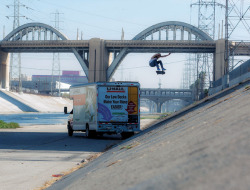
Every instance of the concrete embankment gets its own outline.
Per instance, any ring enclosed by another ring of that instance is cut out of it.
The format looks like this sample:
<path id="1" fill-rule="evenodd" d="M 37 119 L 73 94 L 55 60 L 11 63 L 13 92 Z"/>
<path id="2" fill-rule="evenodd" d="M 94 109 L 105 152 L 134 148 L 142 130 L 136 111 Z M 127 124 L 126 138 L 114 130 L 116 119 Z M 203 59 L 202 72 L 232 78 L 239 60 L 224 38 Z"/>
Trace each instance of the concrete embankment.
<path id="1" fill-rule="evenodd" d="M 250 85 L 248 81 L 238 86 L 224 91 L 197 104 L 192 106 L 181 112 L 147 129 L 141 133 L 116 146 L 82 168 L 68 176 L 64 177 L 49 188 L 54 190 L 59 189 L 87 189 L 131 189 L 135 190 L 150 189 L 203 189 L 207 190 L 216 189 L 250 189 L 250 140 L 250 130 L 249 126 L 250 120 Z"/>
<path id="2" fill-rule="evenodd" d="M 21 101 L 20 101 L 11 95 L 11 93 L 9 93 L 6 91 L 0 91 L 0 97 L 5 100 L 18 107 L 21 111 L 26 112 L 37 112 L 39 111 L 27 105 Z"/>
<path id="3" fill-rule="evenodd" d="M 72 109 L 72 100 L 66 99 L 68 98 L 54 97 L 41 95 L 29 94 L 22 93 L 22 94 L 7 91 L 3 90 L 0 90 L 0 114 L 8 113 L 12 113 L 33 112 L 63 112 L 63 108 L 66 106 L 69 110 Z"/>
<path id="4" fill-rule="evenodd" d="M 73 136 L 69 137 L 67 134 L 67 129 L 66 125 L 41 125 L 23 126 L 17 129 L 0 129 L 0 177 L 0 190 L 30 190 L 34 189 L 39 190 L 45 184 L 49 184 L 57 179 L 53 174 L 65 174 L 70 173 L 80 167 L 84 163 L 102 153 L 106 149 L 112 145 L 121 142 L 120 135 L 104 135 L 103 137 L 99 137 L 95 139 L 89 139 L 85 137 L 85 133 L 79 132 L 75 132 Z M 146 127 L 149 123 L 154 121 L 154 119 L 143 119 L 141 122 L 141 128 Z"/>

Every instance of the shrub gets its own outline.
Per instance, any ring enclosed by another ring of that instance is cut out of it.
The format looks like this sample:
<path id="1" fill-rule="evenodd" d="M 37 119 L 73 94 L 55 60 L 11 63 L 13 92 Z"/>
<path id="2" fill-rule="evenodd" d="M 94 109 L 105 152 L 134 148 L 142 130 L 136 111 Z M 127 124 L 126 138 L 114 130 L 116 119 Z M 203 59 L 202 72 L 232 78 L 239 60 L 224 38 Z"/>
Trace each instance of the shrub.
<path id="1" fill-rule="evenodd" d="M 3 129 L 10 128 L 19 128 L 20 127 L 18 123 L 13 122 L 7 123 L 1 120 L 0 121 L 0 128 L 5 128 Z"/>

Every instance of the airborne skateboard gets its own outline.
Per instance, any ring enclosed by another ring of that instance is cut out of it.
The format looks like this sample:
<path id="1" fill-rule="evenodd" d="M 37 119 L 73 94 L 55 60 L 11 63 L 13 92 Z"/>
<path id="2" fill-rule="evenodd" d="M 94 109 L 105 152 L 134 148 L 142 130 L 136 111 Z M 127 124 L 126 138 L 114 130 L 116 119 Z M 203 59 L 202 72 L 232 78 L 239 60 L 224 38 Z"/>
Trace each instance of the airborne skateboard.
<path id="1" fill-rule="evenodd" d="M 161 74 L 164 75 L 165 73 L 165 71 L 156 71 L 157 75 Z"/>

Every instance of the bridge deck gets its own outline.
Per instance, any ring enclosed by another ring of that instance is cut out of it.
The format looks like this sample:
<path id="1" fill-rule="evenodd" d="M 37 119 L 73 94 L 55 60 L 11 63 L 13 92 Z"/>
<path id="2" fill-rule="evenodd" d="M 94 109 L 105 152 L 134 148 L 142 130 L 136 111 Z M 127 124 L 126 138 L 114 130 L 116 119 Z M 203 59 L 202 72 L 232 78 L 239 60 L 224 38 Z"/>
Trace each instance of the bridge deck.
<path id="1" fill-rule="evenodd" d="M 188 53 L 214 53 L 216 46 L 216 42 L 210 41 L 198 41 L 162 40 L 104 40 L 105 46 L 109 51 L 119 51 L 124 48 L 128 48 L 128 52 L 133 52 L 137 53 L 144 52 L 155 52 L 156 50 L 160 52 L 165 52 Z M 41 40 L 39 41 L 4 41 L 0 42 L 0 50 L 7 52 L 68 52 L 72 52 L 72 48 L 75 48 L 83 50 L 88 51 L 89 47 L 89 40 Z M 250 42 L 230 42 L 230 49 L 234 50 L 234 55 L 250 55 Z"/>

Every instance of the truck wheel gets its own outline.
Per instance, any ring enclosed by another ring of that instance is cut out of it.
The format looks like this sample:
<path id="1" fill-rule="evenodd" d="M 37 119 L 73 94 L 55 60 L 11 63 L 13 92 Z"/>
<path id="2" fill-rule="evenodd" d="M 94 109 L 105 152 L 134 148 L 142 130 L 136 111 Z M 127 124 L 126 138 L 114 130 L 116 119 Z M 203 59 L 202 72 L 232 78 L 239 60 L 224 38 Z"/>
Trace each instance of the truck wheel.
<path id="1" fill-rule="evenodd" d="M 89 127 L 87 125 L 85 134 L 87 138 L 91 138 L 89 136 Z"/>
<path id="2" fill-rule="evenodd" d="M 121 135 L 123 139 L 126 139 L 134 135 L 134 132 L 122 132 Z"/>
<path id="3" fill-rule="evenodd" d="M 96 131 L 90 130 L 89 129 L 88 125 L 86 128 L 86 136 L 87 138 L 91 138 L 96 137 Z"/>
<path id="4" fill-rule="evenodd" d="M 72 136 L 73 134 L 73 130 L 70 124 L 67 125 L 68 132 L 68 136 Z"/>

